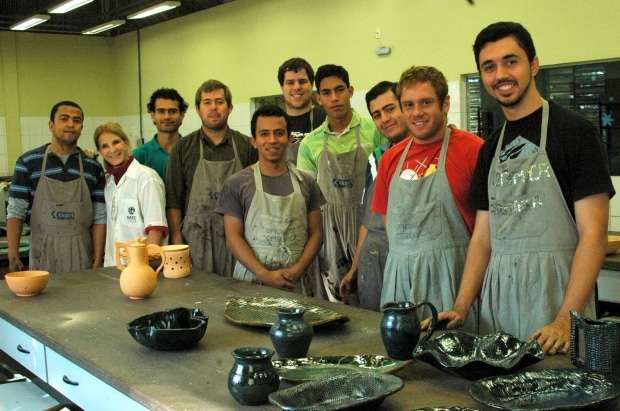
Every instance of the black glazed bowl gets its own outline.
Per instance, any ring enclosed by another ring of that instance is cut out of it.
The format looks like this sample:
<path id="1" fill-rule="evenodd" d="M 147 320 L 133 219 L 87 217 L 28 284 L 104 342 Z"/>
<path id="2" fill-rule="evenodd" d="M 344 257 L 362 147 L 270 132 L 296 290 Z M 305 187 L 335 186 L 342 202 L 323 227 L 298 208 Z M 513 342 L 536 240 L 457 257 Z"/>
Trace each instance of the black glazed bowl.
<path id="1" fill-rule="evenodd" d="M 208 316 L 204 315 L 199 309 L 178 308 L 165 311 L 157 312 L 137 318 L 128 324 L 128 331 L 137 342 L 149 348 L 160 350 L 180 350 L 190 348 L 197 344 L 205 335 L 208 322 Z"/>

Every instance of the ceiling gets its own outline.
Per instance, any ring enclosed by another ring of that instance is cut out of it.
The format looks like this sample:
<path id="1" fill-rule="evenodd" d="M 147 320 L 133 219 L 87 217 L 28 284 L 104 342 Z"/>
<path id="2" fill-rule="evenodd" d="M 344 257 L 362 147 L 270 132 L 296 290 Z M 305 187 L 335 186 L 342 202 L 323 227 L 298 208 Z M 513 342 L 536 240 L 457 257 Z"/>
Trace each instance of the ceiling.
<path id="1" fill-rule="evenodd" d="M 84 30 L 115 19 L 125 19 L 127 15 L 162 2 L 164 0 L 97 0 L 64 14 L 49 14 L 47 10 L 64 0 L 0 0 L 0 30 L 9 30 L 10 26 L 35 14 L 47 14 L 51 16 L 50 20 L 27 30 L 28 32 L 72 34 L 79 34 Z M 181 0 L 181 5 L 174 9 L 139 20 L 126 20 L 125 24 L 117 28 L 98 34 L 98 36 L 114 36 L 156 24 L 205 9 L 229 2 L 234 0 Z"/>

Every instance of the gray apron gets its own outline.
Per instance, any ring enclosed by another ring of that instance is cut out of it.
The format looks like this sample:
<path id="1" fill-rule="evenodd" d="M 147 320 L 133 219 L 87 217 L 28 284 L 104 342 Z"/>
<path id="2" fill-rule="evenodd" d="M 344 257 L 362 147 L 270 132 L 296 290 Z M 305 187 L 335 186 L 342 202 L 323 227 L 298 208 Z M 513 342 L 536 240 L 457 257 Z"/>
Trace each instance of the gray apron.
<path id="1" fill-rule="evenodd" d="M 370 218 L 366 223 L 367 235 L 361 247 L 358 259 L 357 286 L 360 307 L 371 310 L 380 311 L 380 304 L 381 292 L 383 285 L 383 277 L 388 251 L 388 240 L 384 225 L 380 214 L 370 211 Z M 370 208 L 372 200 L 374 196 L 375 185 L 376 179 L 370 187 L 367 194 L 367 202 L 366 207 Z"/>
<path id="2" fill-rule="evenodd" d="M 322 207 L 323 233 L 323 243 L 319 256 L 321 282 L 317 281 L 318 285 L 322 283 L 322 289 L 316 294 L 332 301 L 340 301 L 339 288 L 342 277 L 348 272 L 356 246 L 361 210 L 360 204 L 365 184 L 365 176 L 367 164 L 367 155 L 360 142 L 360 125 L 356 129 L 356 139 L 357 145 L 354 150 L 339 154 L 330 153 L 327 146 L 328 139 L 326 135 L 323 149 L 319 161 L 317 182 L 327 202 Z"/>
<path id="3" fill-rule="evenodd" d="M 231 277 L 234 265 L 234 259 L 226 245 L 223 220 L 223 216 L 215 212 L 216 204 L 225 180 L 230 176 L 243 168 L 240 161 L 234 139 L 229 136 L 234 152 L 234 159 L 227 161 L 210 161 L 205 159 L 203 153 L 203 140 L 200 141 L 199 161 L 195 170 L 186 213 L 182 225 L 182 233 L 184 238 L 191 247 L 191 256 L 193 266 L 200 270 L 210 273 L 216 273 L 222 276 Z"/>
<path id="4" fill-rule="evenodd" d="M 92 237 L 90 229 L 93 223 L 93 208 L 90 191 L 84 176 L 82 159 L 79 152 L 78 156 L 80 177 L 72 181 L 64 182 L 45 176 L 46 166 L 50 145 L 45 150 L 42 166 L 41 174 L 33 200 L 30 223 L 31 227 L 31 244 L 29 258 L 30 269 L 41 269 L 54 273 L 67 272 L 93 268 L 93 250 Z"/>
<path id="5" fill-rule="evenodd" d="M 299 184 L 301 177 L 293 164 L 289 163 L 289 174 L 293 187 L 293 192 L 286 196 L 280 196 L 267 193 L 263 190 L 262 178 L 258 164 L 254 166 L 254 178 L 256 190 L 244 224 L 244 236 L 257 258 L 267 269 L 272 270 L 289 267 L 297 262 L 302 255 L 308 239 L 307 208 L 306 203 Z M 233 278 L 240 280 L 259 283 L 254 273 L 237 261 L 234 269 Z M 307 275 L 303 274 L 298 283 L 297 291 L 305 295 L 311 295 L 312 288 L 307 286 Z"/>
<path id="6" fill-rule="evenodd" d="M 547 132 L 549 113 L 548 103 L 543 100 L 543 106 L 540 145 L 536 153 L 526 158 L 509 159 L 500 163 L 499 159 L 506 125 L 503 126 L 488 177 L 489 213 L 492 251 L 481 292 L 480 333 L 489 333 L 501 330 L 524 340 L 533 332 L 554 320 L 563 301 L 570 274 L 572 261 L 579 238 L 575 222 L 567 206 L 546 152 Z M 593 294 L 583 314 L 588 317 L 595 318 Z"/>
<path id="7" fill-rule="evenodd" d="M 463 270 L 470 236 L 465 223 L 456 205 L 448 180 L 445 166 L 451 131 L 446 127 L 436 172 L 418 180 L 409 181 L 400 177 L 403 164 L 414 140 L 411 139 L 402 154 L 390 184 L 386 226 L 389 243 L 389 251 L 386 263 L 381 301 L 382 305 L 393 301 L 410 301 L 416 303 L 429 300 L 439 311 L 452 309 L 458 290 Z M 472 312 L 468 317 L 465 326 L 467 330 L 476 332 L 477 312 Z"/>

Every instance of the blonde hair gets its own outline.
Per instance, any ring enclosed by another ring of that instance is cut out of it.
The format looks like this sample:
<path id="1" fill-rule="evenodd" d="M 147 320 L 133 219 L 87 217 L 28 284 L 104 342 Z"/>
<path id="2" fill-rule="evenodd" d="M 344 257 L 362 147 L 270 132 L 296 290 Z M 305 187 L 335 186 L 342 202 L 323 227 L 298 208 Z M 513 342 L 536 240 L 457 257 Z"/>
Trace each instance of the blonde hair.
<path id="1" fill-rule="evenodd" d="M 101 135 L 105 132 L 111 133 L 119 137 L 126 143 L 130 146 L 130 142 L 128 137 L 124 131 L 119 123 L 113 122 L 110 122 L 99 125 L 94 132 L 94 142 L 98 151 L 100 149 L 98 140 Z"/>

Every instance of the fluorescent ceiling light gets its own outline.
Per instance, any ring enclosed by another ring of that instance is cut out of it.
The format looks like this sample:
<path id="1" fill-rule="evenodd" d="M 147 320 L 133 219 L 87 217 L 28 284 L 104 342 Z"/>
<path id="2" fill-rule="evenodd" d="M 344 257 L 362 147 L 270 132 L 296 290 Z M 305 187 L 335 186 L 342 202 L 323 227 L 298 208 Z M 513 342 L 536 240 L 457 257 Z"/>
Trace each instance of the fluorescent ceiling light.
<path id="1" fill-rule="evenodd" d="M 91 35 L 96 34 L 115 28 L 124 24 L 125 24 L 125 20 L 114 20 L 107 22 L 90 28 L 83 31 L 82 30 L 82 34 Z"/>
<path id="2" fill-rule="evenodd" d="M 66 13 L 77 8 L 92 2 L 93 0 L 67 0 L 47 10 L 50 13 L 57 14 L 61 14 Z"/>
<path id="3" fill-rule="evenodd" d="M 163 12 L 173 9 L 181 5 L 181 1 L 166 1 L 127 16 L 128 19 L 139 19 L 144 18 Z"/>
<path id="4" fill-rule="evenodd" d="M 38 14 L 30 17 L 11 26 L 10 29 L 13 30 L 21 31 L 25 30 L 49 20 L 51 16 L 44 14 Z"/>

